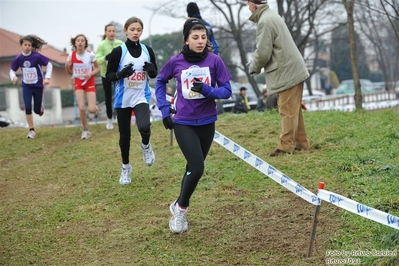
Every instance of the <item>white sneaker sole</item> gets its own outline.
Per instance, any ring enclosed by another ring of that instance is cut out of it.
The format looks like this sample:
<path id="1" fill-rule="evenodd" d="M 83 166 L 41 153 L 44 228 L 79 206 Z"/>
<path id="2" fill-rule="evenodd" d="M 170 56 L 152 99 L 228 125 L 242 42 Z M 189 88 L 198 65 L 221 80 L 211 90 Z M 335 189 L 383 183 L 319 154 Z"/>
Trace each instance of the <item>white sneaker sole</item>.
<path id="1" fill-rule="evenodd" d="M 152 166 L 154 164 L 155 160 L 155 155 L 154 152 L 152 157 L 153 159 L 150 163 L 146 162 L 145 157 L 143 158 L 146 165 L 148 166 Z"/>
<path id="2" fill-rule="evenodd" d="M 141 145 L 142 150 L 144 163 L 148 166 L 152 166 L 154 164 L 155 160 L 155 153 L 153 151 L 151 146 L 152 154 L 152 161 L 148 162 L 147 163 L 145 154 L 146 153 L 142 146 Z"/>
<path id="3" fill-rule="evenodd" d="M 107 130 L 113 130 L 114 128 L 113 124 L 107 124 L 106 127 Z"/>
<path id="4" fill-rule="evenodd" d="M 119 182 L 121 185 L 129 185 L 131 182 L 131 180 L 125 181 L 122 179 L 120 179 Z"/>
<path id="5" fill-rule="evenodd" d="M 174 205 L 176 204 L 176 201 L 172 203 L 169 207 L 170 211 L 172 215 L 172 216 L 169 222 L 169 227 L 171 231 L 172 232 L 176 234 L 180 234 L 186 231 L 188 231 L 188 222 L 186 221 L 185 225 L 184 225 L 182 230 L 180 231 L 178 231 L 174 230 L 172 224 L 173 224 L 173 220 L 172 220 L 174 217 L 174 209 L 178 206 Z"/>

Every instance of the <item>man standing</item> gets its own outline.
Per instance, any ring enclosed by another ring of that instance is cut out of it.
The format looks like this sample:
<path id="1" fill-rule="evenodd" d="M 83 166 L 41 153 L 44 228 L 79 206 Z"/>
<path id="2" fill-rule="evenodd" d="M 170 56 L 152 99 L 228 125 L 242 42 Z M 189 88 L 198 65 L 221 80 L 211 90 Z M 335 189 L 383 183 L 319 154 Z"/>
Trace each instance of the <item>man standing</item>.
<path id="1" fill-rule="evenodd" d="M 278 105 L 281 118 L 281 130 L 280 141 L 276 150 L 268 156 L 278 156 L 285 153 L 291 153 L 295 150 L 309 150 L 309 143 L 306 133 L 302 113 L 301 105 L 304 80 L 310 76 L 303 58 L 296 45 L 284 21 L 277 13 L 270 9 L 267 1 L 257 0 L 243 0 L 248 2 L 249 9 L 252 13 L 249 20 L 257 24 L 256 41 L 256 48 L 252 61 L 248 66 L 249 73 L 253 75 L 260 73 L 263 67 L 269 96 L 276 93 L 278 94 Z"/>

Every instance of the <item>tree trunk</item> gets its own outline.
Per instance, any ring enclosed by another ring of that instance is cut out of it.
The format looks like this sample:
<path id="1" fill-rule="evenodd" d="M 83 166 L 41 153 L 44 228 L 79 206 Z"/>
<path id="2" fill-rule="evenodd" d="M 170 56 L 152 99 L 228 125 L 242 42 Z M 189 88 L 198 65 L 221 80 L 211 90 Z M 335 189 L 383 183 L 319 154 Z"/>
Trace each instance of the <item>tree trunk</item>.
<path id="1" fill-rule="evenodd" d="M 361 86 L 359 78 L 357 63 L 356 43 L 355 40 L 354 20 L 353 13 L 354 5 L 354 1 L 348 0 L 342 0 L 346 10 L 348 19 L 349 36 L 350 42 L 351 65 L 353 78 L 354 82 L 355 92 L 355 104 L 356 110 L 358 110 L 362 109 L 362 97 Z"/>

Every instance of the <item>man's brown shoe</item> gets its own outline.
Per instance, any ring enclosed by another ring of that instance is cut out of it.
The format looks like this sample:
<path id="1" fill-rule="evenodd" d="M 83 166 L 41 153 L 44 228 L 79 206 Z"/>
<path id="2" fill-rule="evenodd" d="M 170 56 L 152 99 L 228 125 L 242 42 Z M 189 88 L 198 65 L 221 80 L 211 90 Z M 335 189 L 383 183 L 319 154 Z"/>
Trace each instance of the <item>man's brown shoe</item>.
<path id="1" fill-rule="evenodd" d="M 284 150 L 277 149 L 268 156 L 273 157 L 288 153 L 289 152 L 282 151 Z"/>

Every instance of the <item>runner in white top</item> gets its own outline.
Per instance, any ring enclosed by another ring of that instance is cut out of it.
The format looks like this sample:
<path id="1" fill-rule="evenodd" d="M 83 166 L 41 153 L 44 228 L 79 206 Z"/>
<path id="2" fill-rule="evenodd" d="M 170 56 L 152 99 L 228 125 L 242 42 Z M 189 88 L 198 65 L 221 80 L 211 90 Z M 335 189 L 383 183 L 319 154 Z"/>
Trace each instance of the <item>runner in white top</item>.
<path id="1" fill-rule="evenodd" d="M 157 66 L 154 52 L 152 48 L 140 43 L 139 39 L 143 31 L 143 23 L 138 17 L 131 17 L 126 22 L 124 26 L 124 31 L 128 38 L 126 42 L 122 45 L 113 49 L 109 57 L 106 78 L 110 81 L 115 83 L 115 88 L 114 107 L 117 114 L 117 118 L 120 137 L 119 142 L 122 159 L 122 172 L 120 178 L 120 184 L 125 185 L 130 184 L 131 180 L 130 175 L 132 168 L 129 160 L 131 132 L 131 117 L 133 111 L 135 115 L 137 127 L 141 137 L 141 146 L 145 163 L 150 166 L 155 162 L 155 156 L 150 143 L 151 130 L 150 129 L 150 110 L 149 105 L 151 94 L 149 83 L 149 78 L 156 78 L 157 74 Z"/>

